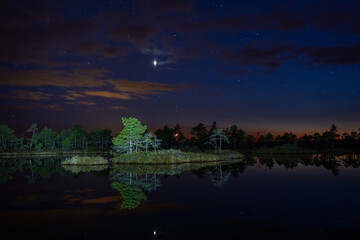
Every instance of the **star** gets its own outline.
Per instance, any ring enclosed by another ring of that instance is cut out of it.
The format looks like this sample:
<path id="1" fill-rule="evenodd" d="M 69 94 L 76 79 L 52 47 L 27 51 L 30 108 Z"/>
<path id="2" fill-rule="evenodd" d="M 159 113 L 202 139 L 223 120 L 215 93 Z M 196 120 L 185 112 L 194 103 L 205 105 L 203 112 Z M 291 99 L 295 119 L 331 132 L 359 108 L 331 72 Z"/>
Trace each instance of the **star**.
<path id="1" fill-rule="evenodd" d="M 157 62 L 155 58 L 153 62 L 154 67 L 158 66 L 157 65 Z"/>

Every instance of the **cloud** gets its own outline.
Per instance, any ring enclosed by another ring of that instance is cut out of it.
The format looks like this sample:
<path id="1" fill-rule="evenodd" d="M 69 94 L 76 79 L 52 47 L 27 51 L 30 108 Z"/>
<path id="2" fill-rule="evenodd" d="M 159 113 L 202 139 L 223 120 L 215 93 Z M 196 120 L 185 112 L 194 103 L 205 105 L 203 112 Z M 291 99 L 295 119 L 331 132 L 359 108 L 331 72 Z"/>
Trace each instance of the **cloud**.
<path id="1" fill-rule="evenodd" d="M 137 95 L 151 95 L 158 94 L 162 92 L 178 90 L 181 88 L 178 86 L 167 84 L 158 83 L 145 81 L 141 81 L 119 80 L 109 80 L 105 81 L 110 84 L 117 90 L 123 92 L 131 93 Z"/>
<path id="2" fill-rule="evenodd" d="M 68 91 L 67 90 L 66 95 L 63 96 L 65 99 L 70 101 L 72 100 L 76 100 L 78 98 L 86 97 L 86 96 L 82 94 L 75 91 Z"/>
<path id="3" fill-rule="evenodd" d="M 100 91 L 84 91 L 84 94 L 91 96 L 101 97 L 110 98 L 118 99 L 129 100 L 134 99 L 132 95 L 127 93 L 119 92 Z"/>
<path id="4" fill-rule="evenodd" d="M 282 11 L 275 11 L 271 12 L 266 12 L 251 16 L 246 14 L 238 13 L 234 14 L 230 14 L 208 18 L 205 20 L 195 22 L 191 21 L 185 22 L 181 24 L 180 28 L 182 32 L 198 32 L 224 30 L 232 31 L 236 30 L 247 31 L 275 30 L 283 31 L 296 30 L 303 28 L 307 25 L 307 22 L 301 17 L 299 13 L 290 13 Z"/>
<path id="5" fill-rule="evenodd" d="M 253 20 L 252 25 L 251 23 L 249 27 L 253 29 L 260 30 L 279 30 L 283 31 L 292 30 L 297 30 L 303 28 L 307 25 L 307 22 L 300 17 L 298 13 L 292 13 L 281 11 L 272 11 L 274 12 L 270 12 L 257 15 Z"/>
<path id="6" fill-rule="evenodd" d="M 217 31 L 223 31 L 228 34 L 250 31 L 272 30 L 279 31 L 298 30 L 308 27 L 330 31 L 342 31 L 359 32 L 360 28 L 359 3 L 355 1 L 350 2 L 336 1 L 321 1 L 305 5 L 300 10 L 297 4 L 289 4 L 285 7 L 282 1 L 273 3 L 276 7 L 272 8 L 263 7 L 270 10 L 250 14 L 250 12 L 233 9 L 226 9 L 223 14 L 216 14 L 205 7 L 200 14 L 198 7 L 192 1 L 175 1 L 157 0 L 134 3 L 134 11 L 113 10 L 95 11 L 92 17 L 72 18 L 63 15 L 63 11 L 72 6 L 67 2 L 53 2 L 41 1 L 5 1 L 0 12 L 0 26 L 4 33 L 0 39 L 0 62 L 27 64 L 50 68 L 84 66 L 81 62 L 86 64 L 88 55 L 96 59 L 122 57 L 131 54 L 134 50 L 144 54 L 152 54 L 157 57 L 159 52 L 166 52 L 165 59 L 159 59 L 159 63 L 172 63 L 177 62 L 179 58 L 197 58 L 202 56 L 200 48 L 190 45 L 179 44 L 178 38 L 173 38 L 172 34 L 182 37 L 180 41 L 188 43 L 190 39 L 195 39 L 197 45 L 203 46 L 206 40 L 197 38 L 198 33 L 212 34 Z M 196 17 L 188 17 L 191 10 L 199 13 Z M 211 41 L 217 41 L 210 37 L 205 37 Z M 275 61 L 269 65 L 276 65 Z M 75 62 L 73 57 L 77 57 Z M 149 52 L 151 48 L 155 49 Z"/>
<path id="7" fill-rule="evenodd" d="M 356 29 L 357 24 L 360 20 L 359 10 L 360 8 L 360 1 L 332 0 L 325 0 L 323 1 L 311 1 L 307 10 L 306 13 L 309 17 L 309 25 L 313 26 L 317 30 L 333 31 L 342 32 L 347 32 L 351 33 L 356 32 L 360 29 Z M 325 4 L 326 8 L 323 8 Z"/>
<path id="8" fill-rule="evenodd" d="M 9 93 L 10 97 L 15 99 L 30 100 L 41 101 L 46 100 L 50 100 L 50 99 L 55 96 L 53 94 L 45 93 L 40 91 L 22 90 L 14 90 Z"/>
<path id="9" fill-rule="evenodd" d="M 177 12 L 189 11 L 193 9 L 194 7 L 193 3 L 191 1 L 187 0 L 178 1 L 174 0 L 150 0 L 148 5 L 150 6 L 152 12 L 153 11 L 164 11 L 167 13 L 169 13 L 171 11 L 179 11 Z"/>
<path id="10" fill-rule="evenodd" d="M 7 62 L 25 64 L 32 64 L 36 65 L 49 66 L 46 60 L 62 59 L 56 61 L 59 62 L 66 63 L 67 57 L 76 44 L 76 43 L 90 39 L 94 31 L 93 28 L 93 24 L 86 19 L 82 19 L 74 21 L 59 20 L 53 23 L 47 24 L 43 18 L 43 22 L 29 21 L 28 25 L 22 25 L 10 24 L 11 28 L 8 27 L 5 29 L 6 33 L 0 40 L 0 52 L 3 52 L 0 56 L 0 62 Z"/>
<path id="11" fill-rule="evenodd" d="M 294 59 L 305 64 L 310 63 L 325 65 L 352 65 L 360 63 L 360 45 L 344 46 L 339 45 L 327 47 L 318 46 L 296 47 L 291 45 L 283 44 L 284 45 L 274 44 L 253 43 L 243 46 L 240 50 L 235 47 L 221 49 L 221 58 L 226 61 L 233 62 L 241 66 L 250 65 L 254 65 L 270 69 L 275 69 L 281 66 L 285 62 L 289 60 Z M 247 73 L 243 71 L 239 73 Z"/>
<path id="12" fill-rule="evenodd" d="M 233 69 L 227 72 L 226 73 L 231 76 L 244 75 L 250 74 L 249 73 L 249 71 L 244 69 L 239 70 L 237 69 Z"/>
<path id="13" fill-rule="evenodd" d="M 15 109 L 19 109 L 23 111 L 34 111 L 38 109 L 42 109 L 52 111 L 62 111 L 64 110 L 63 107 L 58 104 L 44 104 L 46 105 L 30 102 L 32 103 L 25 102 L 20 105 L 16 104 L 9 104 L 2 106 L 1 107 L 0 105 L 1 109 L 5 110 L 10 109 L 10 110 Z"/>
<path id="14" fill-rule="evenodd" d="M 51 67 L 68 66 L 69 62 L 73 65 L 68 59 L 74 56 L 83 58 L 89 55 L 93 55 L 99 57 L 111 57 L 124 56 L 129 52 L 129 47 L 117 42 L 112 43 L 112 45 L 107 42 L 98 39 L 98 34 L 100 33 L 109 37 L 105 30 L 104 26 L 111 25 L 111 19 L 100 19 L 100 21 L 94 21 L 87 17 L 72 19 L 63 17 L 63 10 L 69 7 L 66 3 L 62 2 L 58 3 L 45 1 L 17 1 L 5 2 L 2 6 L 0 13 L 0 26 L 4 34 L 0 39 L 0 62 L 16 64 L 25 64 L 46 67 Z M 127 31 L 136 34 L 137 28 L 133 30 L 131 28 Z"/>
<path id="15" fill-rule="evenodd" d="M 263 46 L 260 44 L 249 44 L 244 46 L 240 51 L 235 48 L 224 48 L 221 52 L 222 58 L 227 61 L 235 62 L 239 65 L 256 65 L 271 69 L 275 69 L 279 67 L 282 63 L 294 57 L 294 47 L 285 45 L 267 46 Z"/>
<path id="16" fill-rule="evenodd" d="M 306 55 L 310 60 L 313 63 L 328 65 L 352 65 L 360 63 L 360 45 L 355 45 L 353 46 L 344 46 L 322 47 L 307 47 L 303 49 L 303 50 Z"/>
<path id="17" fill-rule="evenodd" d="M 108 46 L 103 47 L 101 51 L 102 55 L 108 57 L 112 58 L 120 56 L 126 56 L 128 53 L 129 49 L 126 47 L 121 47 L 121 48 L 116 46 L 112 46 L 108 45 Z"/>
<path id="18" fill-rule="evenodd" d="M 113 40 L 121 41 L 123 46 L 124 43 L 131 44 L 138 51 L 144 53 L 150 45 L 150 40 L 154 38 L 159 32 L 159 28 L 150 23 L 152 22 L 143 20 L 147 18 L 145 16 L 141 16 L 130 14 L 129 12 L 119 11 L 115 11 L 117 12 L 105 13 L 98 17 L 103 21 L 104 25 L 103 28 L 105 32 L 107 37 Z"/>
<path id="19" fill-rule="evenodd" d="M 87 69 L 75 68 L 70 70 L 61 70 L 45 69 L 22 71 L 0 70 L 0 85 L 19 86 L 45 86 L 68 87 L 96 87 L 103 86 L 105 83 L 101 80 L 104 79 L 108 71 L 103 69 Z"/>
<path id="20" fill-rule="evenodd" d="M 92 106 L 97 104 L 93 102 L 82 101 L 79 101 L 75 102 L 66 102 L 67 104 L 76 105 L 85 105 Z"/>
<path id="21" fill-rule="evenodd" d="M 111 106 L 111 109 L 122 110 L 126 110 L 127 108 L 123 106 Z"/>
<path id="22" fill-rule="evenodd" d="M 194 88 L 195 85 L 183 83 L 179 85 L 175 85 L 145 81 L 134 81 L 122 79 L 118 80 L 106 77 L 112 73 L 102 69 L 82 69 L 60 70 L 49 69 L 22 71 L 11 71 L 2 69 L 0 72 L 0 86 L 25 87 L 32 87 L 37 89 L 29 90 L 12 90 L 10 97 L 16 99 L 39 100 L 49 100 L 58 98 L 62 98 L 68 101 L 67 104 L 95 105 L 96 103 L 92 101 L 82 100 L 90 97 L 100 97 L 127 100 L 131 100 L 141 98 L 145 98 L 149 95 L 156 95 L 168 92 L 180 90 L 188 88 Z M 65 94 L 49 94 L 38 88 L 47 86 L 57 87 L 56 91 L 61 92 L 65 90 Z M 77 90 L 69 90 L 77 87 Z M 108 91 L 109 88 L 113 90 Z"/>
<path id="23" fill-rule="evenodd" d="M 56 104 L 48 104 L 46 105 L 37 105 L 37 107 L 47 110 L 54 111 L 63 111 L 63 109 L 60 105 Z"/>
<path id="24" fill-rule="evenodd" d="M 89 42 L 84 42 L 80 44 L 81 45 L 77 48 L 76 52 L 78 56 L 85 56 L 92 55 L 103 56 L 111 58 L 122 56 L 126 56 L 128 53 L 130 49 L 128 47 L 124 46 L 116 46 L 100 42 L 101 41 L 87 41 Z"/>

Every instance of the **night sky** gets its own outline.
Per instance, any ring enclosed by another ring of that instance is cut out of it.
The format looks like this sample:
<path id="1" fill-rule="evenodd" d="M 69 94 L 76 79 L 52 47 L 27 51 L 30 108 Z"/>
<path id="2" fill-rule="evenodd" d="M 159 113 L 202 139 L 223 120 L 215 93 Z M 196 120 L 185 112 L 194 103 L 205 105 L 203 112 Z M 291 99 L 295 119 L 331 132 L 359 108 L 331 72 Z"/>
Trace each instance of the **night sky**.
<path id="1" fill-rule="evenodd" d="M 208 126 L 215 120 L 221 129 L 236 124 L 248 133 L 269 131 L 273 133 L 292 131 L 298 134 L 320 132 L 329 129 L 332 123 L 336 124 L 341 132 L 359 129 L 360 123 L 360 0 L 287 1 L 166 1 L 162 0 L 152 1 L 12 1 L 0 2 L 0 96 L 1 104 L 0 123 L 23 132 L 34 122 L 41 128 L 47 126 L 57 130 L 69 128 L 78 123 L 88 130 L 107 126 L 116 132 L 122 127 L 121 117 L 134 116 L 153 130 L 166 125 L 173 126 L 178 122 L 186 131 L 201 122 Z"/>

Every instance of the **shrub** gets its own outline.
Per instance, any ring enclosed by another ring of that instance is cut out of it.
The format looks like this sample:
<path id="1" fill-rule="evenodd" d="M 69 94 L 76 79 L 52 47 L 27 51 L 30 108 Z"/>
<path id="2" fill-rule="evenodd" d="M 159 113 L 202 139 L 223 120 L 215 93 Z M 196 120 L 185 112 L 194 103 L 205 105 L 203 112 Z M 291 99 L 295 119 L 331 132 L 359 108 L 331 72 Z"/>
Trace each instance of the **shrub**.
<path id="1" fill-rule="evenodd" d="M 220 161 L 225 159 L 220 156 L 212 154 L 201 153 L 183 152 L 179 150 L 170 149 L 168 150 L 161 150 L 154 152 L 137 152 L 130 154 L 122 154 L 114 158 L 113 161 L 115 163 L 127 163 L 160 164 L 182 163 L 195 162 L 203 162 Z"/>

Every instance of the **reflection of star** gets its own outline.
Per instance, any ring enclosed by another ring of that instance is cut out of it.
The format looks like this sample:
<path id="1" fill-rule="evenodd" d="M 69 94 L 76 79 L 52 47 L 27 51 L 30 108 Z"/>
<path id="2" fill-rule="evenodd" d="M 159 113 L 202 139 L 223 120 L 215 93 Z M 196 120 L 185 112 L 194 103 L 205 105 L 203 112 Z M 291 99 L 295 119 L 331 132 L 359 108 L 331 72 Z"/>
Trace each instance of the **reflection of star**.
<path id="1" fill-rule="evenodd" d="M 156 67 L 157 63 L 156 58 L 153 62 L 154 67 Z"/>

